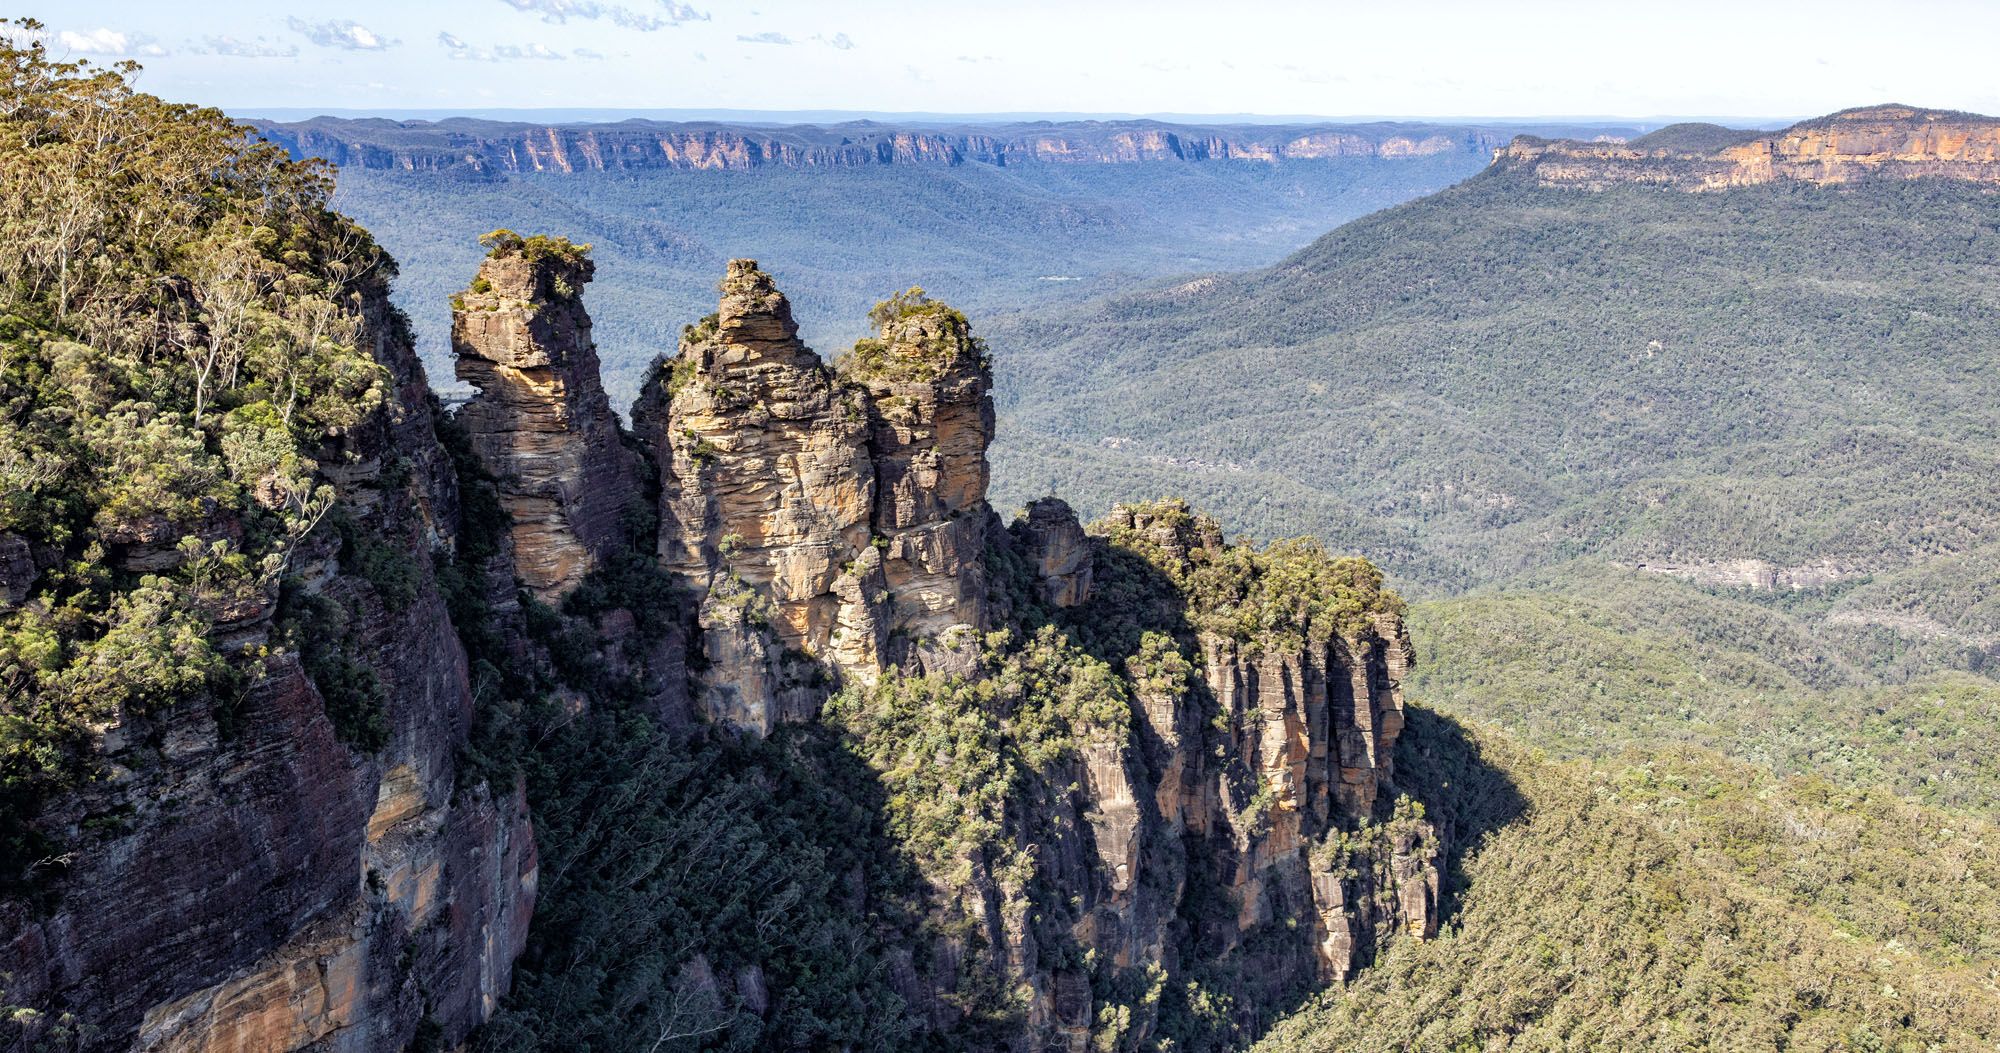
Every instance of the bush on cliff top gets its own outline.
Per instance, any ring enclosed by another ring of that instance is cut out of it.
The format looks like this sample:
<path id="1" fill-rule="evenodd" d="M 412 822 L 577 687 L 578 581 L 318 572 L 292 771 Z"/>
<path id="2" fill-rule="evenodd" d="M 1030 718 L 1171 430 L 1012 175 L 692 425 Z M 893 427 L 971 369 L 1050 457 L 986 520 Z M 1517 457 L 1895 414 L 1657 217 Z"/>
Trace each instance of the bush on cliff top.
<path id="1" fill-rule="evenodd" d="M 954 363 L 969 357 L 984 366 L 988 364 L 986 343 L 971 332 L 970 322 L 962 312 L 929 297 L 921 287 L 913 287 L 876 304 L 867 317 L 881 331 L 879 336 L 862 338 L 835 363 L 841 376 L 854 381 L 923 382 L 934 380 Z"/>
<path id="2" fill-rule="evenodd" d="M 359 423 L 384 399 L 388 375 L 357 342 L 360 294 L 392 269 L 365 232 L 326 208 L 332 180 L 324 165 L 294 162 L 216 111 L 169 103 L 131 90 L 132 63 L 106 69 L 48 56 L 39 23 L 17 20 L 0 41 L 0 496 L 0 542 L 28 549 L 35 571 L 4 583 L 26 597 L 0 612 L 0 881 L 34 864 L 22 825 L 43 798 L 89 777 L 86 745 L 94 730 L 127 712 L 201 699 L 257 673 L 256 655 L 222 656 L 208 634 L 218 615 L 272 592 L 297 545 L 326 515 L 333 500 L 314 459 L 329 434 Z M 143 576 L 120 558 L 134 549 L 154 553 Z"/>

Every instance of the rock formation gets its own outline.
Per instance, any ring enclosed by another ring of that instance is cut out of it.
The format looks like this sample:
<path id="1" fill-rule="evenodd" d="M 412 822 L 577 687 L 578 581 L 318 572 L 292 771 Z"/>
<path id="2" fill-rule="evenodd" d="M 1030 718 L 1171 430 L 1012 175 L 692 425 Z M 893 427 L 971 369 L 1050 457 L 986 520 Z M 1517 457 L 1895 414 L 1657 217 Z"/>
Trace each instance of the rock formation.
<path id="1" fill-rule="evenodd" d="M 986 455 L 994 429 L 990 366 L 964 315 L 929 300 L 918 289 L 880 305 L 874 313 L 880 335 L 860 341 L 840 362 L 839 378 L 864 392 L 869 413 L 869 446 L 876 474 L 872 519 L 889 601 L 890 661 L 905 669 L 940 669 L 952 663 L 945 656 L 978 645 L 973 635 L 983 628 L 985 534 L 991 513 L 985 501 L 990 477 Z"/>
<path id="2" fill-rule="evenodd" d="M 323 459 L 344 519 L 293 550 L 292 586 L 247 596 L 214 629 L 238 655 L 270 652 L 259 679 L 224 720 L 199 706 L 126 716 L 102 736 L 110 779 L 65 798 L 39 819 L 78 847 L 50 902 L 0 898 L 0 971 L 8 1004 L 73 1015 L 99 1029 L 86 1048 L 197 1051 L 452 1047 L 496 1011 L 527 940 L 540 875 L 523 782 L 489 777 L 473 760 L 475 707 L 499 694 L 571 720 L 604 705 L 680 736 L 758 736 L 817 715 L 835 690 L 919 682 L 981 702 L 971 714 L 1010 774 L 972 792 L 999 796 L 986 838 L 912 886 L 862 868 L 846 879 L 855 909 L 891 945 L 881 967 L 921 1028 L 959 1035 L 971 1009 L 999 1012 L 982 1050 L 1143 1048 L 1160 1024 L 1158 1002 L 1132 993 L 1205 975 L 1247 1011 L 1351 975 L 1391 933 L 1429 934 L 1436 924 L 1438 832 L 1395 793 L 1392 759 L 1410 650 L 1397 603 L 1365 563 L 1226 545 L 1216 524 L 1173 502 L 1122 508 L 1088 534 L 1060 499 L 1042 499 L 1008 528 L 986 503 L 994 415 L 987 353 L 962 315 L 913 289 L 877 307 L 877 331 L 831 367 L 800 342 L 785 298 L 752 260 L 730 263 L 717 314 L 694 325 L 645 385 L 629 441 L 606 406 L 580 292 L 591 266 L 567 241 L 502 235 L 453 311 L 460 374 L 480 390 L 454 421 L 439 420 L 401 320 L 374 288 L 359 323 L 395 393 L 366 423 L 335 435 Z M 721 972 L 692 952 L 676 983 L 761 1016 L 780 998 L 754 962 Z M 1267 601 L 1256 591 L 1278 561 L 1353 602 L 1287 594 L 1249 630 L 1228 612 Z M 176 531 L 143 520 L 107 548 L 122 569 L 170 567 Z M 0 603 L 33 589 L 35 553 L 0 534 Z M 359 742 L 334 719 L 356 690 L 379 701 L 380 727 Z M 922 710 L 886 733 L 893 751 L 937 733 Z M 239 538 L 246 526 L 217 514 L 192 526 L 200 538 Z M 657 533 L 633 508 L 657 490 Z M 1129 638 L 1099 631 L 1128 621 L 1145 631 Z"/>
<path id="3" fill-rule="evenodd" d="M 458 376 L 479 390 L 458 416 L 482 460 L 499 480 L 503 503 L 511 518 L 514 556 L 519 577 L 537 598 L 548 602 L 575 585 L 607 555 L 628 543 L 624 519 L 638 501 L 636 459 L 622 447 L 618 422 L 602 389 L 589 316 L 581 304 L 581 288 L 592 276 L 593 264 L 578 248 L 558 239 L 522 239 L 501 231 L 470 288 L 453 299 L 452 342 Z"/>
<path id="4" fill-rule="evenodd" d="M 717 314 L 689 328 L 676 357 L 656 367 L 634 411 L 635 428 L 659 469 L 659 558 L 700 597 L 704 660 L 697 700 L 708 717 L 761 733 L 781 721 L 810 719 L 838 677 L 870 682 L 891 664 L 911 672 L 966 660 L 954 644 L 981 627 L 987 446 L 994 426 L 988 367 L 962 316 L 918 298 L 881 322 L 882 337 L 864 342 L 837 373 L 799 340 L 787 301 L 752 260 L 731 262 Z"/>
<path id="5" fill-rule="evenodd" d="M 464 654 L 431 571 L 434 552 L 458 533 L 458 498 L 450 463 L 433 434 L 430 394 L 400 318 L 378 284 L 364 296 L 360 331 L 395 384 L 389 404 L 326 451 L 352 537 L 410 575 L 392 594 L 352 567 L 356 554 L 338 532 L 317 531 L 294 557 L 302 602 L 337 612 L 341 654 L 380 687 L 381 747 L 359 750 L 337 737 L 320 684 L 297 652 L 279 649 L 229 712 L 189 705 L 154 713 L 128 712 L 103 732 L 100 753 L 109 777 L 53 804 L 36 823 L 67 848 L 67 865 L 37 899 L 0 899 L 0 967 L 6 1004 L 88 1024 L 81 1048 L 198 1051 L 405 1048 L 423 1025 L 455 1044 L 496 1008 L 526 937 L 536 889 L 536 848 L 519 786 L 462 783 L 458 751 L 469 733 L 474 704 Z M 265 645 L 279 612 L 275 588 L 221 625 L 241 647 Z M 224 535 L 241 525 L 217 522 L 210 529 Z"/>
<path id="6" fill-rule="evenodd" d="M 1201 127 L 1143 121 L 983 126 L 960 129 L 894 129 L 872 122 L 785 128 L 633 120 L 612 125 L 548 126 L 479 121 L 403 122 L 385 139 L 381 122 L 362 123 L 325 118 L 293 123 L 259 122 L 260 133 L 300 157 L 322 157 L 345 168 L 430 171 L 459 170 L 481 174 L 659 169 L 731 169 L 931 165 L 1112 164 L 1178 162 L 1320 160 L 1351 157 L 1401 159 L 1451 154 L 1489 154 L 1506 140 L 1484 130 L 1417 125 L 1308 125 Z"/>
<path id="7" fill-rule="evenodd" d="M 1890 104 L 1846 110 L 1771 133 L 1745 133 L 1739 141 L 1711 149 L 1691 149 L 1681 143 L 1651 144 L 1645 138 L 1631 143 L 1583 142 L 1520 137 L 1495 156 L 1497 168 L 1529 171 L 1543 185 L 1600 190 L 1622 183 L 1661 185 L 1703 192 L 1780 181 L 1838 184 L 1869 180 L 1935 178 L 1982 183 L 2000 183 L 2000 118 Z"/>

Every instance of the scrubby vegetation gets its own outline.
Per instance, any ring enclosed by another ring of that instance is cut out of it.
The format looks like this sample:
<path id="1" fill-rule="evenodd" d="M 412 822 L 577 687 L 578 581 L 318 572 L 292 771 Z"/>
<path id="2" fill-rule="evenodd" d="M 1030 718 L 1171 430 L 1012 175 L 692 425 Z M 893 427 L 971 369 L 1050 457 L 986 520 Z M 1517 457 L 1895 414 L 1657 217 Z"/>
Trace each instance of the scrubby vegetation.
<path id="1" fill-rule="evenodd" d="M 969 321 L 963 313 L 928 296 L 921 287 L 913 287 L 876 304 L 868 316 L 881 335 L 859 339 L 850 351 L 835 363 L 841 375 L 854 382 L 929 382 L 959 362 L 989 365 L 986 341 L 972 333 Z"/>
<path id="2" fill-rule="evenodd" d="M 1184 494 L 1238 532 L 1310 533 L 1372 557 L 1415 594 L 1444 595 L 1587 554 L 1627 563 L 1698 565 L 1737 558 L 1878 577 L 1994 544 L 2000 518 L 2000 445 L 1992 421 L 2000 390 L 1989 349 L 2000 341 L 2000 199 L 1973 185 L 1932 180 L 1837 189 L 1779 183 L 1708 195 L 1632 186 L 1597 193 L 1539 188 L 1516 173 L 1496 172 L 1351 223 L 1270 269 L 1179 284 L 1066 311 L 997 317 L 982 327 L 995 347 L 1002 423 L 995 455 L 997 500 L 1004 506 L 1054 486 L 1090 516 L 1139 487 Z"/>
<path id="3" fill-rule="evenodd" d="M 1595 765 L 1551 763 L 1487 731 L 1463 738 L 1442 717 L 1418 710 L 1397 761 L 1402 780 L 1440 811 L 1492 832 L 1459 850 L 1460 899 L 1438 939 L 1400 942 L 1345 990 L 1330 991 L 1256 1047 L 1260 1053 L 1386 1048 L 1421 1050 L 1616 1048 L 1621 1050 L 1750 1049 L 1879 1050 L 1981 1049 L 2000 1037 L 2000 1003 L 1990 988 L 1996 859 L 1991 821 L 1936 812 L 1880 794 L 1847 792 L 1815 777 L 1784 779 L 1700 749 Z M 1497 801 L 1513 815 L 1488 816 Z"/>
<path id="4" fill-rule="evenodd" d="M 363 420 L 383 401 L 387 374 L 356 341 L 361 293 L 386 278 L 390 265 L 364 231 L 326 208 L 333 182 L 323 165 L 295 163 L 215 111 L 167 103 L 131 89 L 129 63 L 105 69 L 49 55 L 33 22 L 14 22 L 0 50 L 0 304 L 0 543 L 11 548 L 0 615 L 0 877 L 11 879 L 37 858 L 21 825 L 45 797 L 91 778 L 86 740 L 122 715 L 196 703 L 221 706 L 260 670 L 259 652 L 221 652 L 209 628 L 274 599 L 295 550 L 328 517 L 334 494 L 316 473 L 328 436 Z"/>

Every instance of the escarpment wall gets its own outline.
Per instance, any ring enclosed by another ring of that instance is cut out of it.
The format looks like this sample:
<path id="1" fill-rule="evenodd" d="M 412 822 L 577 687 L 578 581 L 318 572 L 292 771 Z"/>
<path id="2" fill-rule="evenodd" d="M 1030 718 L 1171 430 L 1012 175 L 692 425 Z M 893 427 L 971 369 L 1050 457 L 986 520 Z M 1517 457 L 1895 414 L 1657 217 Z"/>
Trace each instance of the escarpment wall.
<path id="1" fill-rule="evenodd" d="M 636 120 L 611 124 L 552 126 L 457 119 L 438 122 L 362 123 L 323 119 L 291 123 L 257 122 L 259 133 L 299 157 L 321 157 L 343 167 L 391 171 L 458 171 L 481 174 L 550 173 L 668 169 L 840 168 L 894 166 L 1128 164 L 1154 162 L 1280 161 L 1349 158 L 1405 159 L 1450 154 L 1489 154 L 1507 141 L 1499 132 L 1472 128 L 1419 125 L 1326 126 L 1322 125 L 1201 127 L 1138 121 L 897 129 L 873 122 L 779 128 Z"/>
<path id="2" fill-rule="evenodd" d="M 1978 115 L 1931 110 L 1893 104 L 1847 110 L 1706 152 L 1635 144 L 1518 138 L 1495 156 L 1498 168 L 1529 171 L 1543 185 L 1597 190 L 1628 183 L 1707 191 L 1794 180 L 1825 185 L 1874 180 L 1944 179 L 1978 183 L 2000 183 L 2000 120 Z"/>
<path id="3" fill-rule="evenodd" d="M 362 299 L 362 333 L 394 385 L 385 409 L 336 440 L 323 456 L 352 538 L 366 539 L 376 559 L 407 573 L 391 585 L 370 581 L 332 528 L 313 532 L 292 558 L 300 594 L 285 603 L 322 603 L 342 629 L 341 652 L 380 683 L 380 747 L 357 747 L 338 738 L 319 685 L 293 651 L 266 658 L 263 674 L 227 713 L 187 705 L 156 714 L 127 713 L 103 734 L 101 753 L 109 778 L 57 803 L 37 821 L 67 848 L 66 866 L 37 899 L 0 905 L 0 966 L 6 1003 L 82 1024 L 80 1048 L 194 1051 L 405 1048 L 423 1026 L 456 1043 L 496 1008 L 527 935 L 536 887 L 536 849 L 519 786 L 461 785 L 458 754 L 474 715 L 465 657 L 431 571 L 434 551 L 448 550 L 458 527 L 458 500 L 450 462 L 434 438 L 430 395 L 402 322 L 377 285 Z M 275 588 L 233 612 L 218 630 L 238 652 L 270 646 L 280 600 Z M 137 540 L 112 552 L 117 563 L 158 562 L 160 547 Z M 213 522 L 206 531 L 223 537 L 240 525 Z"/>

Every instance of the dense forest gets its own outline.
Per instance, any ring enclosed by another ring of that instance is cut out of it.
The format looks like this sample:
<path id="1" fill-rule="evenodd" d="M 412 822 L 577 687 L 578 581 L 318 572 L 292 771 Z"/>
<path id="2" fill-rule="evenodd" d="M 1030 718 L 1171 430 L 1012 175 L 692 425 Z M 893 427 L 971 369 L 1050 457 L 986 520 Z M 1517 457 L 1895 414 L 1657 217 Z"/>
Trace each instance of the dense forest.
<path id="1" fill-rule="evenodd" d="M 1433 196 L 1353 222 L 1270 269 L 1179 284 L 1063 313 L 1009 316 L 993 333 L 1010 431 L 998 459 L 1007 494 L 1037 493 L 1050 477 L 1095 508 L 1109 478 L 1182 478 L 1238 527 L 1267 534 L 1306 527 L 1330 537 L 1353 537 L 1406 580 L 1432 590 L 1457 589 L 1587 553 L 1627 563 L 1698 567 L 1742 558 L 1825 570 L 1840 581 L 1968 552 L 1993 538 L 1997 450 L 1991 409 L 2000 399 L 1990 351 L 2000 327 L 1993 271 L 2000 234 L 2000 203 L 1976 186 L 1930 181 L 1837 188 L 1775 184 L 1697 195 L 1631 185 L 1599 193 L 1547 189 L 1498 170 Z"/>
<path id="2" fill-rule="evenodd" d="M 478 259 L 462 232 L 499 228 L 562 230 L 594 247 L 605 272 L 596 310 L 597 336 L 614 405 L 627 406 L 651 357 L 673 349 L 682 321 L 711 311 L 713 276 L 731 256 L 755 256 L 792 290 L 806 339 L 829 356 L 863 334 L 856 323 L 885 292 L 918 284 L 982 316 L 998 308 L 1074 301 L 1162 275 L 1264 264 L 1347 219 L 1438 189 L 1477 170 L 1484 157 L 1455 153 L 1408 159 L 1357 158 L 1277 164 L 1246 162 L 830 169 L 586 172 L 485 177 L 350 169 L 341 175 L 336 203 L 377 235 L 403 266 L 397 296 L 417 320 L 420 348 L 435 379 L 451 377 L 442 330 L 417 306 L 437 303 Z"/>

